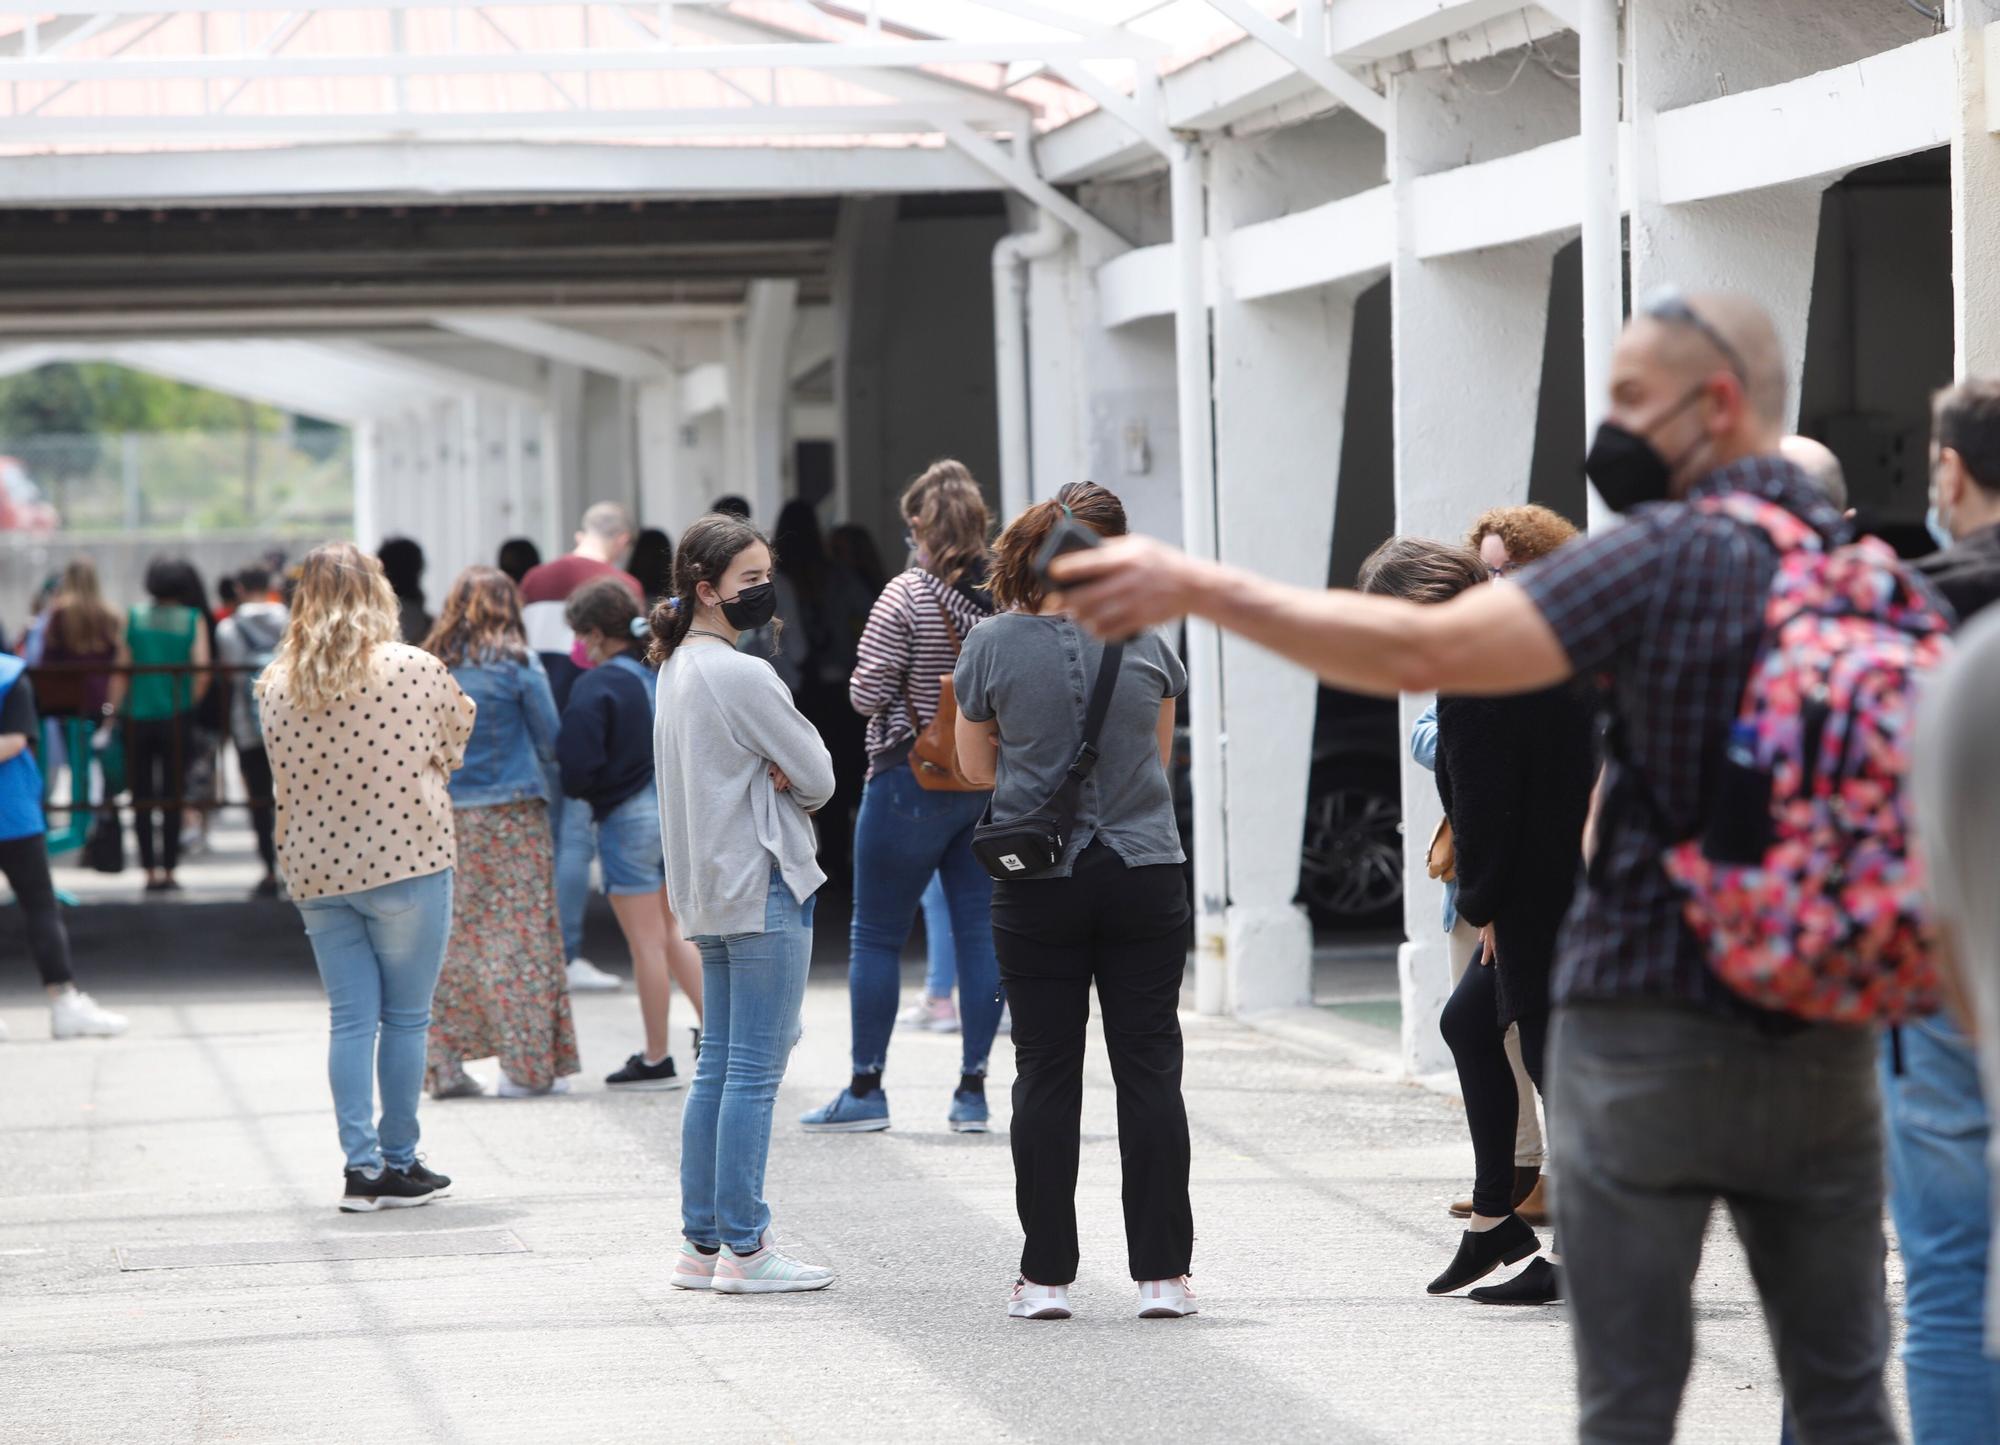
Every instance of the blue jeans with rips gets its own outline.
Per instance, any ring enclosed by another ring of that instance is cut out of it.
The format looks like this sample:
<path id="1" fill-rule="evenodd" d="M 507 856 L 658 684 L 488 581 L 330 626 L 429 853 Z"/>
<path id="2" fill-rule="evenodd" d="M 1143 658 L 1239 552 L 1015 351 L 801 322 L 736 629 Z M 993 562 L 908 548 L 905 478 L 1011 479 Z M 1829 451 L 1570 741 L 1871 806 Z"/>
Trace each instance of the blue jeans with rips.
<path id="1" fill-rule="evenodd" d="M 406 1167 L 415 1161 L 419 1132 L 417 1110 L 424 1078 L 431 1004 L 452 924 L 453 871 L 447 869 L 351 893 L 300 901 L 298 906 L 330 1004 L 329 1078 L 341 1144 L 349 1168 Z M 381 1121 L 374 1119 L 378 1085 Z"/>
<path id="2" fill-rule="evenodd" d="M 725 1244 L 739 1254 L 755 1251 L 772 1216 L 763 1194 L 775 1098 L 801 1027 L 801 1011 L 811 953 L 815 898 L 798 903 L 774 866 L 763 932 L 692 937 L 703 961 L 705 1027 L 693 1084 L 683 1114 L 681 1183 L 684 1237 L 701 1246 Z"/>
<path id="3" fill-rule="evenodd" d="M 984 1075 L 1000 1016 L 999 975 L 991 924 L 993 883 L 971 851 L 971 836 L 990 799 L 987 793 L 925 790 L 908 768 L 898 766 L 867 782 L 856 826 L 850 977 L 853 1071 L 879 1074 L 885 1066 L 901 985 L 901 952 L 909 937 L 924 892 L 935 874 L 941 879 L 948 910 L 960 992 L 963 1074 Z"/>
<path id="4" fill-rule="evenodd" d="M 1902 1348 L 1914 1437 L 1926 1445 L 1963 1445 L 2000 1440 L 2000 1362 L 1986 1356 L 1983 1347 L 1992 1219 L 1987 1155 L 1990 1121 L 1982 1093 L 1976 1049 L 1945 1015 L 1901 1026 L 1902 1073 L 1894 1071 L 1894 1042 L 1884 1040 L 1881 1076 L 1890 1185 L 1889 1204 L 1905 1265 L 1907 1330 Z"/>

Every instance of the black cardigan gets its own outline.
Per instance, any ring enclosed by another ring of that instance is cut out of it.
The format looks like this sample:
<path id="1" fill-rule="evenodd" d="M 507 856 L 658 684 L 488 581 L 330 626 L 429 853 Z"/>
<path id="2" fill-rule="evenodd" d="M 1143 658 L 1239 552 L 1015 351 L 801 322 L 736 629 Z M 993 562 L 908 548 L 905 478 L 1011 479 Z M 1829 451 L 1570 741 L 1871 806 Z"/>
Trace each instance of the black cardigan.
<path id="1" fill-rule="evenodd" d="M 1456 840 L 1457 914 L 1474 927 L 1495 926 L 1501 1025 L 1547 1010 L 1556 937 L 1580 876 L 1582 834 L 1597 768 L 1591 711 L 1577 687 L 1567 684 L 1536 693 L 1502 698 L 1440 697 L 1438 705 L 1437 787 Z"/>

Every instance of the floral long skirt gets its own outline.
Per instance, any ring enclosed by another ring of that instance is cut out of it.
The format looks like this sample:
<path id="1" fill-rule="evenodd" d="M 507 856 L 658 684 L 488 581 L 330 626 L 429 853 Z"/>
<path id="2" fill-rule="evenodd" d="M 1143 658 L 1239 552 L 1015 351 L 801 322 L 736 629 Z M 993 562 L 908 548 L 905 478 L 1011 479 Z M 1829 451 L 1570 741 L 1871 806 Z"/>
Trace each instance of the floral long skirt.
<path id="1" fill-rule="evenodd" d="M 554 888 L 552 839 L 546 806 L 540 799 L 508 804 L 454 809 L 457 850 L 453 921 L 447 952 L 433 1000 L 428 1052 L 428 1083 L 434 1092 L 460 1078 L 464 1060 L 497 1056 L 504 1072 L 518 1084 L 538 1090 L 580 1070 Z"/>

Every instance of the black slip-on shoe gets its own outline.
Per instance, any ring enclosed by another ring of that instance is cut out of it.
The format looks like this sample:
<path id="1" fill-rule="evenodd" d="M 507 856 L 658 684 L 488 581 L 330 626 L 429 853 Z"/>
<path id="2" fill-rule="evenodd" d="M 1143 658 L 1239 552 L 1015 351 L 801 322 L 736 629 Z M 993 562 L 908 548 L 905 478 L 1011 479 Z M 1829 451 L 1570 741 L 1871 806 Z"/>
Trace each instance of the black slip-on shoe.
<path id="1" fill-rule="evenodd" d="M 1519 1274 L 1500 1284 L 1470 1290 L 1467 1297 L 1484 1304 L 1520 1306 L 1554 1305 L 1563 1302 L 1564 1293 L 1561 1267 L 1542 1257 L 1530 1261 Z"/>
<path id="2" fill-rule="evenodd" d="M 1533 1231 L 1518 1215 L 1511 1214 L 1502 1223 L 1487 1231 L 1464 1230 L 1455 1258 L 1450 1266 L 1427 1286 L 1427 1293 L 1435 1296 L 1448 1294 L 1480 1280 L 1504 1263 L 1518 1263 L 1539 1250 L 1539 1243 Z"/>

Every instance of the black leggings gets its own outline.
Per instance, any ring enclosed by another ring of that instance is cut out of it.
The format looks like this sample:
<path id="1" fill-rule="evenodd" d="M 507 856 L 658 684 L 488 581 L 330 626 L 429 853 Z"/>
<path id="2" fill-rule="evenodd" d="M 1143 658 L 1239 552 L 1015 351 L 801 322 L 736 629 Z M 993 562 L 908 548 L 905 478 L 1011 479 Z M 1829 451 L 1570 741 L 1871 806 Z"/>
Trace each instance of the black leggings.
<path id="1" fill-rule="evenodd" d="M 1505 1217 L 1513 1211 L 1514 1164 L 1520 1095 L 1504 1046 L 1506 1029 L 1499 1023 L 1496 970 L 1477 960 L 1468 968 L 1444 1008 L 1440 1027 L 1457 1065 L 1475 1157 L 1474 1213 L 1489 1218 Z M 1518 1018 L 1522 1060 L 1538 1093 L 1544 1094 L 1544 1064 L 1549 1015 L 1545 1010 Z"/>
<path id="2" fill-rule="evenodd" d="M 266 748 L 261 746 L 243 747 L 239 745 L 238 752 L 239 764 L 251 808 L 251 814 L 259 852 L 267 873 L 276 874 L 274 788 L 273 774 Z"/>
<path id="3" fill-rule="evenodd" d="M 178 863 L 188 763 L 193 744 L 193 715 L 185 714 L 175 718 L 130 720 L 126 740 L 129 781 L 134 804 L 134 819 L 141 865 L 150 872 L 156 865 L 171 873 Z M 163 831 L 156 854 L 155 833 L 155 808 Z"/>
<path id="4" fill-rule="evenodd" d="M 0 842 L 0 867 L 27 918 L 29 948 L 44 985 L 65 985 L 72 982 L 69 946 L 49 868 L 45 837 L 39 834 Z"/>

